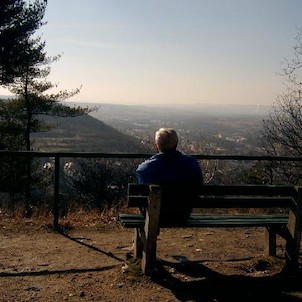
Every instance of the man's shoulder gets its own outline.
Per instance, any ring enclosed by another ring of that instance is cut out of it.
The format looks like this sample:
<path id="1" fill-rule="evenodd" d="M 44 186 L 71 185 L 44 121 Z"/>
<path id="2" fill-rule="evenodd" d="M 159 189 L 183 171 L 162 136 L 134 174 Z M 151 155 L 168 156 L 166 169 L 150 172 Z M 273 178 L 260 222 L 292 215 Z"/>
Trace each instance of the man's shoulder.
<path id="1" fill-rule="evenodd" d="M 138 167 L 138 169 L 142 169 L 148 166 L 152 165 L 157 162 L 160 158 L 160 154 L 156 154 L 154 155 L 148 159 L 142 162 Z"/>

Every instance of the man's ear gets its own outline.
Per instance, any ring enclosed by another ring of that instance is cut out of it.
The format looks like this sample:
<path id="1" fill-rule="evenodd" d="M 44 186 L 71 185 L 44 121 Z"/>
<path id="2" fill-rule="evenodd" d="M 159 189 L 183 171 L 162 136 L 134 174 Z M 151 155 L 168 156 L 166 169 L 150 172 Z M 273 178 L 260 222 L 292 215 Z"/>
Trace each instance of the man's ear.
<path id="1" fill-rule="evenodd" d="M 159 149 L 156 143 L 155 142 L 154 147 L 157 152 L 159 152 Z"/>

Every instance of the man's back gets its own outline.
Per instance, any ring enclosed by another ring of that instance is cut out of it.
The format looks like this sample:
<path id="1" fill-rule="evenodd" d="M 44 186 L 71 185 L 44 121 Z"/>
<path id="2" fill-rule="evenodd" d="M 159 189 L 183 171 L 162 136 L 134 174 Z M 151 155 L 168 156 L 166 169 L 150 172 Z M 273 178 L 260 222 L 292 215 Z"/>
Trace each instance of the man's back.
<path id="1" fill-rule="evenodd" d="M 189 183 L 196 182 L 202 183 L 202 175 L 199 164 L 196 159 L 190 156 L 185 155 L 180 152 L 175 150 L 164 153 L 159 153 L 155 155 L 141 164 L 139 166 L 137 170 L 138 183 L 161 184 Z"/>
<path id="2" fill-rule="evenodd" d="M 158 153 L 140 165 L 137 170 L 137 178 L 139 183 L 156 184 L 162 185 L 161 223 L 168 222 L 172 220 L 176 222 L 186 218 L 191 213 L 191 204 L 194 198 L 197 194 L 199 188 L 202 183 L 202 173 L 198 161 L 192 157 L 185 155 L 178 151 L 174 150 L 164 153 Z"/>

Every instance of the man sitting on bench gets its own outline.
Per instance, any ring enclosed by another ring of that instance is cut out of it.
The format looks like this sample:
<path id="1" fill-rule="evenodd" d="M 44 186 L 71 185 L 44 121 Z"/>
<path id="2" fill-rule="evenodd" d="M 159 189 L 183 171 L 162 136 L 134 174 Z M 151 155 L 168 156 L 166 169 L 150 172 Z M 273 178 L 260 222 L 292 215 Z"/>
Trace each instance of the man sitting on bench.
<path id="1" fill-rule="evenodd" d="M 162 201 L 160 213 L 160 225 L 175 223 L 180 223 L 188 217 L 192 210 L 192 203 L 198 192 L 200 185 L 203 181 L 202 172 L 199 164 L 196 159 L 177 150 L 178 138 L 176 131 L 170 128 L 160 128 L 155 135 L 155 146 L 158 153 L 139 165 L 137 169 L 137 177 L 138 183 L 145 184 L 157 184 L 162 186 Z"/>

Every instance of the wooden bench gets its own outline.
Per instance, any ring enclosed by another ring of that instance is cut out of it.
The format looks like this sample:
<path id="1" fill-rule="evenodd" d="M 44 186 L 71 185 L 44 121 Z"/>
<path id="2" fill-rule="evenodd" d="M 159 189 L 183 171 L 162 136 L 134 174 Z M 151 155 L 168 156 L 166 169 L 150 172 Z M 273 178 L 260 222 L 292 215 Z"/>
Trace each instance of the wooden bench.
<path id="1" fill-rule="evenodd" d="M 276 256 L 276 235 L 278 234 L 286 240 L 285 264 L 285 268 L 290 269 L 297 269 L 299 258 L 301 231 L 302 209 L 301 204 L 302 192 L 302 188 L 290 186 L 269 186 L 247 185 L 234 186 L 230 185 L 226 186 L 222 185 L 205 185 L 200 188 L 200 193 L 193 206 L 193 212 L 186 222 L 170 225 L 165 225 L 165 227 L 187 227 L 191 228 L 208 227 L 264 227 L 265 233 L 265 253 L 272 256 Z M 142 258 L 142 271 L 146 274 L 151 273 L 155 268 L 157 237 L 160 229 L 159 224 L 160 206 L 161 202 L 161 186 L 155 185 L 129 184 L 128 191 L 128 208 L 135 208 L 146 207 L 146 213 L 145 217 L 138 212 L 134 214 L 126 213 L 120 213 L 118 216 L 118 221 L 124 228 L 135 228 L 134 239 L 134 258 Z M 215 214 L 205 213 L 208 209 L 215 209 L 223 214 Z M 239 212 L 239 209 L 246 209 L 246 213 Z M 228 213 L 226 209 L 234 209 L 234 211 Z M 198 208 L 197 214 L 195 208 Z"/>

